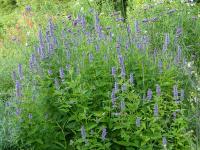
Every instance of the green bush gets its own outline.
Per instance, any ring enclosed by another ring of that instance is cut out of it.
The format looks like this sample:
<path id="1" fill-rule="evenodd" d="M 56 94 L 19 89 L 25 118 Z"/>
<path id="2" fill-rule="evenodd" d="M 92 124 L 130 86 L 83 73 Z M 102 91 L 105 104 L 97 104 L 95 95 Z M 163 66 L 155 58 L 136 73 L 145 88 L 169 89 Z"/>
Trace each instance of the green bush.
<path id="1" fill-rule="evenodd" d="M 39 42 L 36 46 L 36 50 L 30 59 L 30 70 L 27 64 L 22 66 L 23 70 L 27 74 L 23 75 L 20 68 L 16 83 L 16 95 L 10 101 L 11 105 L 5 108 L 10 114 L 8 121 L 12 122 L 17 136 L 15 140 L 19 149 L 97 149 L 154 149 L 190 149 L 194 134 L 189 126 L 188 113 L 192 104 L 189 100 L 191 88 L 190 82 L 183 68 L 185 68 L 184 57 L 180 48 L 179 43 L 171 44 L 166 53 L 159 49 L 152 54 L 151 44 L 153 39 L 150 35 L 145 33 L 145 29 L 141 22 L 129 23 L 130 27 L 127 32 L 126 24 L 122 22 L 119 18 L 112 18 L 108 17 L 101 20 L 95 14 L 93 9 L 93 14 L 79 14 L 78 18 L 70 21 L 71 17 L 56 24 L 48 23 L 46 35 L 39 29 Z M 174 38 L 177 35 L 170 34 L 170 38 Z M 114 66 L 117 72 L 111 71 Z M 85 25 L 85 21 L 91 23 Z M 161 38 L 163 33 L 158 34 Z M 132 74 L 134 80 L 132 83 Z M 111 29 L 106 27 L 111 26 Z M 159 90 L 160 85 L 161 93 Z"/>
<path id="2" fill-rule="evenodd" d="M 39 42 L 32 46 L 34 39 L 27 40 L 28 46 L 22 48 L 21 44 L 17 43 L 13 46 L 7 45 L 10 49 L 17 49 L 14 54 L 9 54 L 12 59 L 4 59 L 4 65 L 0 75 L 1 80 L 0 111 L 1 118 L 0 125 L 0 149 L 34 149 L 38 150 L 80 149 L 164 149 L 191 149 L 196 139 L 198 143 L 198 127 L 195 109 L 197 102 L 190 99 L 195 98 L 194 90 L 191 84 L 191 72 L 187 67 L 186 57 L 190 58 L 191 52 L 196 54 L 195 58 L 198 58 L 198 43 L 194 41 L 199 36 L 198 19 L 191 19 L 193 15 L 197 15 L 196 7 L 191 8 L 185 5 L 175 2 L 170 4 L 148 5 L 149 9 L 145 10 L 139 5 L 135 6 L 129 5 L 127 23 L 122 22 L 121 16 L 116 14 L 107 14 L 112 6 L 104 5 L 100 18 L 100 23 L 93 8 L 88 12 L 89 5 L 84 1 L 70 2 L 69 10 L 65 10 L 66 5 L 53 5 L 51 1 L 36 1 L 32 3 L 28 1 L 17 1 L 18 6 L 24 7 L 30 4 L 35 15 L 33 19 L 41 25 L 45 24 L 44 14 L 51 14 L 56 21 L 54 25 L 48 21 L 48 26 L 40 31 Z M 14 81 L 9 73 L 13 66 L 17 67 L 15 58 L 22 64 L 23 77 L 20 71 Z M 79 15 L 75 17 L 65 15 L 70 10 Z M 113 66 L 116 70 L 115 76 L 111 75 Z M 165 41 L 167 41 L 167 50 L 163 51 Z M 29 48 L 33 54 L 29 60 Z M 173 7 L 178 10 L 169 14 Z M 124 64 L 118 59 L 124 57 Z M 125 65 L 125 75 L 121 74 Z M 25 53 L 24 57 L 20 57 L 21 53 Z M 114 90 L 117 82 L 118 90 Z M 134 83 L 130 82 L 133 75 Z M 16 82 L 16 89 L 12 88 Z M 151 21 L 146 23 L 145 18 Z M 137 16 L 133 20 L 131 16 Z M 159 93 L 159 85 L 161 89 Z"/>
<path id="3" fill-rule="evenodd" d="M 7 13 L 11 13 L 9 12 L 13 11 L 14 8 L 16 8 L 16 0 L 0 0 L 0 13 L 6 14 Z"/>

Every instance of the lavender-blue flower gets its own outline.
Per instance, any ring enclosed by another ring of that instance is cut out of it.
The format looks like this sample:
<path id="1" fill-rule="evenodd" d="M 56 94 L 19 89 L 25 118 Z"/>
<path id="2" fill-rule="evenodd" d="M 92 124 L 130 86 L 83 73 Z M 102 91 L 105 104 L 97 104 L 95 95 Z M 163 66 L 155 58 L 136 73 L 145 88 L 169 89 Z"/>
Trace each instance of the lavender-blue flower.
<path id="1" fill-rule="evenodd" d="M 91 53 L 89 53 L 89 62 L 92 62 L 93 60 L 93 54 Z"/>
<path id="2" fill-rule="evenodd" d="M 16 114 L 18 117 L 21 113 L 21 110 L 22 109 L 18 108 L 16 110 Z"/>
<path id="3" fill-rule="evenodd" d="M 153 99 L 152 98 L 153 93 L 151 89 L 148 89 L 147 94 L 147 99 L 149 100 Z"/>
<path id="4" fill-rule="evenodd" d="M 154 117 L 158 117 L 158 105 L 157 102 L 154 106 Z"/>
<path id="5" fill-rule="evenodd" d="M 180 37 L 182 34 L 182 28 L 180 27 L 179 26 L 176 30 L 176 37 Z"/>
<path id="6" fill-rule="evenodd" d="M 135 24 L 135 31 L 136 33 L 140 33 L 139 23 L 136 19 Z"/>
<path id="7" fill-rule="evenodd" d="M 119 55 L 119 60 L 121 67 L 121 75 L 124 79 L 126 74 L 125 71 L 125 67 L 124 60 L 122 55 Z"/>
<path id="8" fill-rule="evenodd" d="M 61 67 L 59 70 L 60 77 L 63 81 L 64 77 L 64 69 Z"/>
<path id="9" fill-rule="evenodd" d="M 48 75 L 52 75 L 53 74 L 52 70 L 49 69 L 48 71 Z"/>
<path id="10" fill-rule="evenodd" d="M 21 85 L 19 81 L 17 79 L 16 82 L 16 86 L 15 84 L 16 92 L 16 97 L 21 97 L 22 96 L 21 89 Z"/>
<path id="11" fill-rule="evenodd" d="M 157 96 L 160 96 L 161 94 L 161 89 L 159 85 L 157 83 L 156 85 L 156 92 Z"/>
<path id="12" fill-rule="evenodd" d="M 66 66 L 66 70 L 69 71 L 71 66 L 72 65 L 68 64 Z"/>
<path id="13" fill-rule="evenodd" d="M 166 137 L 163 137 L 162 139 L 162 143 L 165 148 L 167 145 L 167 141 Z"/>
<path id="14" fill-rule="evenodd" d="M 114 67 L 112 67 L 112 76 L 115 76 L 116 74 L 116 68 Z"/>
<path id="15" fill-rule="evenodd" d="M 178 89 L 177 85 L 174 85 L 173 88 L 173 94 L 174 100 L 178 100 Z"/>
<path id="16" fill-rule="evenodd" d="M 107 133 L 107 129 L 105 128 L 103 128 L 102 133 L 102 137 L 101 135 L 102 141 L 105 141 Z"/>

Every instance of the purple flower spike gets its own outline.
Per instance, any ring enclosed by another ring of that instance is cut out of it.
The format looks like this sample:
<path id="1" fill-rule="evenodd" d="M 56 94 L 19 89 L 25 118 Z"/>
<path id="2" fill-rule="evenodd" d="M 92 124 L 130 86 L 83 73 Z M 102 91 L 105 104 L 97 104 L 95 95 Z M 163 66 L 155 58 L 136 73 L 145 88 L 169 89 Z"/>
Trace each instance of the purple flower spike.
<path id="1" fill-rule="evenodd" d="M 178 27 L 176 30 L 176 37 L 180 37 L 182 34 L 182 28 Z"/>
<path id="2" fill-rule="evenodd" d="M 170 15 L 175 12 L 176 12 L 176 9 L 172 9 L 167 12 L 169 15 Z"/>
<path id="3" fill-rule="evenodd" d="M 119 57 L 119 62 L 121 66 L 121 75 L 124 79 L 126 74 L 125 71 L 125 67 L 124 60 L 121 54 Z"/>
<path id="4" fill-rule="evenodd" d="M 93 60 L 93 54 L 91 52 L 89 55 L 89 62 L 92 62 Z"/>
<path id="5" fill-rule="evenodd" d="M 32 61 L 30 59 L 29 63 L 30 69 L 33 70 L 34 66 Z"/>
<path id="6" fill-rule="evenodd" d="M 131 28 L 129 24 L 127 27 L 127 31 L 130 35 L 131 31 Z"/>
<path id="7" fill-rule="evenodd" d="M 96 45 L 95 47 L 96 51 L 99 51 L 100 49 L 99 45 Z"/>
<path id="8" fill-rule="evenodd" d="M 148 89 L 147 94 L 147 98 L 149 101 L 153 98 L 152 97 L 153 94 L 151 89 Z"/>
<path id="9" fill-rule="evenodd" d="M 121 46 L 120 43 L 117 43 L 116 46 L 117 54 L 120 55 L 121 54 L 120 50 Z"/>
<path id="10" fill-rule="evenodd" d="M 159 85 L 157 83 L 156 88 L 156 92 L 157 96 L 160 96 L 161 94 L 161 89 Z"/>
<path id="11" fill-rule="evenodd" d="M 20 80 L 24 79 L 23 78 L 23 75 L 22 66 L 20 63 L 18 66 L 18 71 Z"/>
<path id="12" fill-rule="evenodd" d="M 124 18 L 116 18 L 116 22 L 123 22 L 124 20 Z"/>
<path id="13" fill-rule="evenodd" d="M 31 58 L 30 59 L 33 63 L 34 65 L 36 62 L 36 58 L 34 54 L 31 54 Z"/>
<path id="14" fill-rule="evenodd" d="M 165 41 L 163 45 L 163 52 L 167 52 L 166 51 L 170 42 L 170 38 L 169 33 L 166 33 L 165 36 Z"/>
<path id="15" fill-rule="evenodd" d="M 51 18 L 50 17 L 48 24 L 50 36 L 53 36 L 54 34 L 54 26 Z"/>
<path id="16" fill-rule="evenodd" d="M 163 137 L 162 140 L 163 146 L 166 147 L 167 145 L 167 141 L 166 137 Z"/>
<path id="17" fill-rule="evenodd" d="M 136 122 L 136 127 L 140 127 L 141 123 L 141 119 L 142 118 L 138 117 L 137 116 L 136 120 L 135 124 Z"/>
<path id="18" fill-rule="evenodd" d="M 106 127 L 105 129 L 104 127 L 102 131 L 102 135 L 101 138 L 102 136 L 102 141 L 105 141 L 107 133 Z"/>
<path id="19" fill-rule="evenodd" d="M 69 65 L 71 64 L 67 64 L 66 66 L 66 70 L 69 71 L 71 66 Z"/>
<path id="20" fill-rule="evenodd" d="M 173 94 L 174 100 L 176 100 L 177 102 L 178 98 L 178 89 L 177 85 L 174 85 L 173 88 Z"/>
<path id="21" fill-rule="evenodd" d="M 50 37 L 48 29 L 46 32 L 46 43 L 50 43 Z"/>
<path id="22" fill-rule="evenodd" d="M 16 97 L 21 97 L 22 96 L 21 91 L 21 85 L 19 81 L 17 79 L 16 84 Z"/>
<path id="23" fill-rule="evenodd" d="M 115 78 L 116 72 L 116 68 L 114 67 L 112 67 L 112 76 L 114 76 Z"/>
<path id="24" fill-rule="evenodd" d="M 49 69 L 48 71 L 48 75 L 52 75 L 53 74 L 52 70 Z"/>
<path id="25" fill-rule="evenodd" d="M 16 114 L 18 117 L 21 113 L 21 109 L 17 108 L 16 110 Z"/>
<path id="26" fill-rule="evenodd" d="M 84 16 L 82 16 L 81 20 L 82 18 L 81 23 L 84 30 L 86 26 L 86 20 Z"/>
<path id="27" fill-rule="evenodd" d="M 44 48 L 44 44 L 43 39 L 42 30 L 40 26 L 38 34 L 40 46 L 41 50 L 42 49 Z"/>
<path id="28" fill-rule="evenodd" d="M 96 12 L 95 18 L 95 22 L 96 26 L 99 25 L 99 17 L 97 13 Z"/>
<path id="29" fill-rule="evenodd" d="M 61 67 L 59 71 L 60 75 L 60 77 L 62 80 L 63 82 L 64 78 L 64 69 Z"/>
<path id="30" fill-rule="evenodd" d="M 140 33 L 140 30 L 138 21 L 136 19 L 135 24 L 135 31 L 136 33 Z"/>
<path id="31" fill-rule="evenodd" d="M 157 102 L 154 106 L 154 117 L 158 117 L 158 105 Z"/>
<path id="32" fill-rule="evenodd" d="M 30 58 L 29 65 L 30 63 L 30 69 L 32 70 L 33 69 L 36 62 L 36 59 L 34 54 L 32 54 Z"/>

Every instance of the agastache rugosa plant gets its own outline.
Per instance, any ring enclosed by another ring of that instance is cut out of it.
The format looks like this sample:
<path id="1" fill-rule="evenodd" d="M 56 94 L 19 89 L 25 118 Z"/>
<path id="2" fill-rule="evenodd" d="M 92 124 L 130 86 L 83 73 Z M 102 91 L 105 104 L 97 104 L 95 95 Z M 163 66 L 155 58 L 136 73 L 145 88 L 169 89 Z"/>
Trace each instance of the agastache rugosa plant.
<path id="1" fill-rule="evenodd" d="M 21 85 L 19 81 L 17 79 L 15 87 L 16 89 L 16 97 L 18 97 L 18 98 L 22 96 L 21 89 Z"/>

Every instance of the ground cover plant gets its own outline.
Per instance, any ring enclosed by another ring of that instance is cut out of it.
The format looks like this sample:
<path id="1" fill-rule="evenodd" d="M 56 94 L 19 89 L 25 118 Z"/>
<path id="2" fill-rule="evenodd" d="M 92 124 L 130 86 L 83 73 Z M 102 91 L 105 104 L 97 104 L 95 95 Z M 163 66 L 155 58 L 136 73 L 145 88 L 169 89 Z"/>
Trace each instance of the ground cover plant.
<path id="1" fill-rule="evenodd" d="M 99 14 L 97 9 L 89 7 L 94 5 L 91 1 L 90 5 L 82 10 L 64 17 L 50 16 L 39 25 L 35 25 L 37 32 L 37 39 L 34 39 L 35 34 L 28 38 L 24 37 L 27 41 L 16 42 L 15 47 L 25 48 L 22 54 L 18 55 L 19 63 L 13 65 L 12 78 L 9 76 L 2 78 L 9 82 L 2 84 L 5 94 L 1 95 L 1 142 L 1 149 L 48 149 L 52 150 L 61 149 L 139 149 L 198 149 L 198 117 L 198 103 L 196 89 L 197 75 L 190 66 L 188 51 L 188 46 L 198 47 L 198 43 L 188 39 L 188 25 L 192 26 L 195 30 L 191 34 L 198 38 L 198 18 L 194 19 L 190 16 L 180 19 L 187 14 L 186 4 L 182 10 L 170 9 L 164 9 L 181 3 L 169 3 L 167 7 L 159 3 L 155 5 L 139 3 L 133 10 L 129 4 L 127 19 L 126 22 L 119 12 L 112 12 L 112 5 L 108 14 Z M 33 9 L 29 5 L 25 10 L 29 15 Z M 157 12 L 162 13 L 162 17 L 156 17 Z M 131 16 L 136 12 L 140 13 L 136 16 Z M 36 20 L 41 18 L 35 15 Z M 187 20 L 191 21 L 190 25 Z"/>

